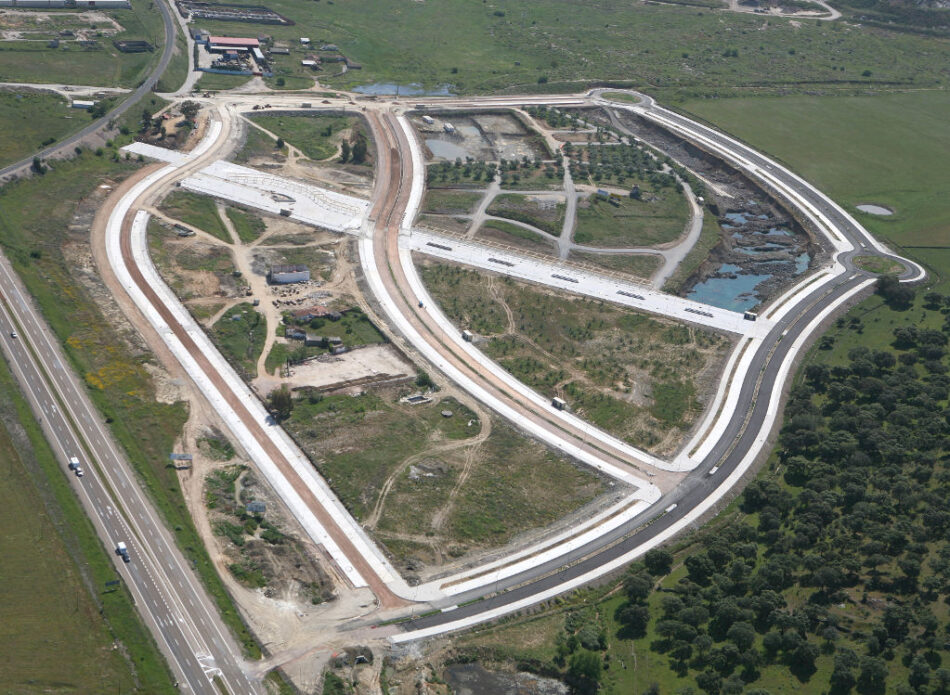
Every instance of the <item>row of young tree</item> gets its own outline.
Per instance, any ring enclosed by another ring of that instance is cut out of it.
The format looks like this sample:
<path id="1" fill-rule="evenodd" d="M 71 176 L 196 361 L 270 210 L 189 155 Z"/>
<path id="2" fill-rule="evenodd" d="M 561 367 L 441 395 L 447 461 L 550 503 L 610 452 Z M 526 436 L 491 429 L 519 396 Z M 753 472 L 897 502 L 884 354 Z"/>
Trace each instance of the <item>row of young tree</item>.
<path id="1" fill-rule="evenodd" d="M 755 686 L 766 666 L 783 668 L 810 692 L 919 695 L 950 694 L 950 664 L 946 660 L 950 634 L 944 603 L 950 600 L 950 419 L 947 409 L 950 378 L 947 374 L 948 321 L 939 329 L 920 327 L 915 320 L 894 327 L 890 345 L 851 348 L 843 361 L 819 359 L 805 368 L 803 380 L 791 392 L 773 474 L 760 476 L 741 495 L 743 518 L 701 535 L 697 548 L 683 559 L 686 575 L 679 582 L 659 581 L 670 569 L 673 557 L 655 550 L 630 569 L 623 585 L 626 601 L 615 615 L 623 627 L 620 637 L 632 639 L 655 634 L 650 650 L 666 655 L 670 668 L 691 682 L 680 693 L 765 693 Z M 948 298 L 929 293 L 925 298 L 926 312 L 948 312 Z M 893 299 L 894 283 L 884 280 L 878 291 Z M 824 654 L 832 669 L 818 676 L 817 663 Z M 839 327 L 862 332 L 861 321 L 840 322 Z M 834 350 L 833 340 L 822 346 Z"/>

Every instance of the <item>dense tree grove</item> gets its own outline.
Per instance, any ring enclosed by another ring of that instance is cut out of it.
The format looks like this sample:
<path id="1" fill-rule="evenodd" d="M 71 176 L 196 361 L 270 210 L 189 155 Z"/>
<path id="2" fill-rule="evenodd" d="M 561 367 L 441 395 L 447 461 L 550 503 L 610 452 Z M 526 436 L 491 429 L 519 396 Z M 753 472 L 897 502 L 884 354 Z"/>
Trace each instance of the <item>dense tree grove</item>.
<path id="1" fill-rule="evenodd" d="M 672 556 L 649 555 L 630 569 L 623 585 L 627 600 L 616 613 L 627 639 L 655 635 L 649 648 L 666 656 L 673 670 L 693 680 L 687 690 L 717 694 L 763 692 L 755 687 L 765 665 L 780 665 L 812 692 L 872 694 L 890 692 L 935 695 L 950 693 L 950 663 L 944 658 L 950 634 L 946 604 L 950 598 L 950 439 L 947 352 L 950 318 L 939 331 L 913 311 L 915 323 L 901 318 L 892 330 L 890 344 L 849 349 L 846 360 L 812 360 L 791 392 L 773 470 L 751 483 L 740 497 L 741 519 L 701 535 L 698 545 L 683 558 L 685 577 L 660 583 L 656 596 L 657 579 L 671 570 Z M 888 280 L 878 290 L 889 304 L 908 307 L 913 299 Z M 817 683 L 816 659 L 827 654 L 834 668 Z M 944 297 L 926 295 L 926 312 L 947 311 Z"/>

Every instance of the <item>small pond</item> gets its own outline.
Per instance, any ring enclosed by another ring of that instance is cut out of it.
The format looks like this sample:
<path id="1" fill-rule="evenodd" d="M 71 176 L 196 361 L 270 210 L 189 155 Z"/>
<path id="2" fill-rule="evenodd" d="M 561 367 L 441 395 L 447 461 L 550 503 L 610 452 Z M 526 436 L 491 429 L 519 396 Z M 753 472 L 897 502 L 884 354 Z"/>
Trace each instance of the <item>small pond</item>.
<path id="1" fill-rule="evenodd" d="M 393 83 L 376 83 L 368 85 L 362 85 L 354 88 L 353 91 L 360 94 L 377 95 L 423 96 L 452 96 L 451 85 L 446 85 L 433 89 L 425 89 L 420 84 L 416 83 L 405 85 L 401 85 Z"/>
<path id="2" fill-rule="evenodd" d="M 528 673 L 514 673 L 489 671 L 476 662 L 471 664 L 458 664 L 447 667 L 445 671 L 445 679 L 456 695 L 567 695 L 571 690 L 563 683 L 555 679 L 541 677 Z"/>
<path id="3" fill-rule="evenodd" d="M 458 158 L 464 159 L 470 155 L 466 149 L 456 143 L 445 140 L 434 138 L 425 139 L 425 144 L 432 153 L 434 157 L 453 161 Z"/>
<path id="4" fill-rule="evenodd" d="M 857 209 L 863 212 L 876 215 L 887 216 L 893 215 L 894 211 L 889 208 L 880 205 L 867 203 L 868 204 L 860 204 L 856 206 Z"/>

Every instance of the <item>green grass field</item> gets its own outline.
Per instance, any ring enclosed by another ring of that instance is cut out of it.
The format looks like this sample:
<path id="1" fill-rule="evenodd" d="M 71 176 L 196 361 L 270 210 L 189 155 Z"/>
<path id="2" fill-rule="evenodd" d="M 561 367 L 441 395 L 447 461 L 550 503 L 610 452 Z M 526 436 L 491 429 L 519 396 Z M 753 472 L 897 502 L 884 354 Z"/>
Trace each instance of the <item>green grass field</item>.
<path id="1" fill-rule="evenodd" d="M 477 192 L 442 190 L 436 189 L 426 191 L 421 210 L 424 212 L 442 214 L 467 214 L 472 212 L 483 196 Z"/>
<path id="2" fill-rule="evenodd" d="M 0 634 L 0 647 L 4 655 L 4 665 L 0 672 L 0 691 L 10 693 L 71 692 L 172 693 L 171 678 L 162 657 L 135 610 L 130 595 L 123 586 L 106 590 L 105 582 L 118 578 L 109 551 L 103 547 L 68 483 L 67 471 L 55 458 L 5 364 L 0 362 L 0 505 L 0 552 L 3 557 Z"/>
<path id="3" fill-rule="evenodd" d="M 565 213 L 565 204 L 562 197 L 555 200 L 547 200 L 548 196 L 544 196 L 545 200 L 536 197 L 519 194 L 502 194 L 495 197 L 487 210 L 488 214 L 522 222 L 533 226 L 552 235 L 560 235 Z"/>
<path id="4" fill-rule="evenodd" d="M 88 113 L 82 110 L 69 108 L 66 99 L 51 93 L 0 91 L 0 166 L 22 159 L 86 125 L 91 119 Z"/>
<path id="5" fill-rule="evenodd" d="M 477 235 L 482 238 L 486 238 L 513 246 L 545 251 L 554 251 L 554 238 L 539 234 L 509 222 L 498 220 L 487 220 L 479 229 Z"/>
<path id="6" fill-rule="evenodd" d="M 197 88 L 212 91 L 222 91 L 231 89 L 245 84 L 253 77 L 249 75 L 241 75 L 237 74 L 233 75 L 214 73 L 203 73 L 197 83 Z"/>
<path id="7" fill-rule="evenodd" d="M 226 213 L 234 226 L 240 240 L 245 244 L 250 243 L 257 239 L 265 230 L 266 225 L 261 217 L 256 213 L 249 210 L 228 206 L 226 209 Z"/>
<path id="8" fill-rule="evenodd" d="M 950 149 L 950 91 L 922 91 L 869 97 L 801 97 L 733 99 L 689 101 L 682 104 L 683 109 L 700 116 L 778 158 L 845 207 L 875 235 L 904 249 L 909 255 L 947 277 L 950 273 L 945 249 L 950 249 L 950 174 L 946 154 Z M 880 203 L 895 210 L 894 216 L 884 217 L 857 212 L 854 205 L 867 202 Z"/>
<path id="9" fill-rule="evenodd" d="M 325 160 L 335 156 L 338 150 L 342 132 L 358 127 L 359 118 L 351 116 L 303 116 L 265 115 L 251 117 L 257 124 L 301 150 L 306 156 L 314 160 Z"/>
<path id="10" fill-rule="evenodd" d="M 659 191 L 648 200 L 635 200 L 628 198 L 614 199 L 615 205 L 594 195 L 579 203 L 577 213 L 577 228 L 574 234 L 575 242 L 592 246 L 620 248 L 638 246 L 652 246 L 673 241 L 681 235 L 689 219 L 689 207 L 680 189 L 665 188 Z"/>
<path id="11" fill-rule="evenodd" d="M 0 41 L 0 81 L 78 84 L 83 85 L 135 87 L 144 79 L 160 55 L 164 34 L 161 14 L 155 10 L 152 0 L 131 0 L 132 9 L 110 12 L 124 29 L 111 37 L 103 36 L 95 39 L 97 47 L 86 49 L 73 40 L 62 40 L 59 48 L 48 48 L 45 41 L 30 41 L 10 40 Z M 120 53 L 111 42 L 122 39 L 149 41 L 155 51 L 140 53 Z M 56 13 L 43 13 L 51 20 L 43 27 L 58 31 L 60 25 L 74 29 L 78 27 L 66 15 L 60 16 Z M 174 75 L 182 74 L 179 64 L 173 61 Z M 81 26 L 90 27 L 85 21 Z"/>
<path id="12" fill-rule="evenodd" d="M 508 90 L 515 93 L 528 89 L 579 90 L 591 80 L 619 81 L 642 87 L 713 93 L 737 86 L 754 89 L 795 88 L 857 89 L 894 83 L 928 87 L 946 79 L 941 68 L 950 62 L 950 46 L 940 40 L 851 26 L 836 22 L 793 21 L 746 14 L 712 12 L 701 8 L 652 5 L 618 5 L 611 0 L 591 0 L 580 13 L 562 0 L 512 0 L 501 5 L 480 3 L 416 3 L 395 7 L 382 0 L 302 4 L 293 0 L 275 0 L 267 6 L 295 20 L 296 26 L 266 28 L 277 39 L 296 46 L 300 36 L 314 36 L 314 42 L 332 42 L 364 68 L 335 78 L 332 65 L 321 76 L 321 83 L 337 87 L 382 81 L 404 84 L 421 83 L 431 87 L 448 84 L 463 93 Z M 204 21 L 210 32 L 245 36 L 255 35 L 258 29 L 245 24 Z M 295 49 L 285 66 L 294 69 L 304 52 Z M 425 36 L 425 49 L 405 50 L 416 43 Z"/>
<path id="13" fill-rule="evenodd" d="M 659 266 L 662 260 L 659 256 L 638 254 L 632 255 L 603 254 L 591 253 L 571 252 L 570 259 L 590 265 L 598 266 L 607 270 L 624 273 L 640 278 L 646 279 L 650 278 Z"/>
<path id="14" fill-rule="evenodd" d="M 228 310 L 214 325 L 211 335 L 219 349 L 232 365 L 252 378 L 257 375 L 256 364 L 264 345 L 266 325 L 263 320 L 263 316 L 248 303 L 241 303 Z"/>
<path id="15" fill-rule="evenodd" d="M 160 210 L 171 217 L 198 228 L 227 243 L 231 243 L 231 238 L 219 215 L 213 198 L 186 191 L 175 190 L 166 197 L 159 206 Z"/>

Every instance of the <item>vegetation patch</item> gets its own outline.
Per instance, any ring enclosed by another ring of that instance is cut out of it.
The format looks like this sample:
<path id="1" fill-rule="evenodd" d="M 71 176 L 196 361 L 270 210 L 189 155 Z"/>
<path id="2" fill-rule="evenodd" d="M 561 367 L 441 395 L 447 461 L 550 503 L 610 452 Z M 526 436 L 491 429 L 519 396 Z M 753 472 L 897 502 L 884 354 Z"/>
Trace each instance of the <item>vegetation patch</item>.
<path id="1" fill-rule="evenodd" d="M 210 333 L 216 345 L 234 368 L 246 377 L 253 378 L 257 376 L 257 361 L 264 347 L 266 326 L 262 315 L 248 303 L 244 302 L 229 309 L 214 325 Z"/>
<path id="2" fill-rule="evenodd" d="M 256 213 L 246 209 L 227 206 L 226 213 L 231 222 L 234 226 L 236 232 L 241 242 L 248 244 L 254 241 L 265 231 L 266 227 L 263 219 Z"/>
<path id="3" fill-rule="evenodd" d="M 213 73 L 204 72 L 199 78 L 197 86 L 201 89 L 211 91 L 223 91 L 242 86 L 252 79 L 252 75 Z"/>
<path id="4" fill-rule="evenodd" d="M 331 581 L 299 541 L 283 531 L 280 524 L 270 520 L 266 504 L 257 499 L 257 480 L 244 465 L 231 465 L 214 471 L 205 478 L 205 493 L 206 505 L 211 512 L 212 524 L 215 534 L 221 538 L 229 560 L 228 569 L 237 581 L 250 588 L 263 589 L 268 597 L 284 596 L 290 591 L 313 604 L 323 603 L 333 598 Z"/>
<path id="5" fill-rule="evenodd" d="M 276 139 L 258 128 L 252 126 L 248 126 L 244 144 L 234 155 L 234 161 L 240 163 L 246 163 L 255 158 L 286 154 L 286 144 L 281 148 L 277 147 Z"/>
<path id="6" fill-rule="evenodd" d="M 702 411 L 701 395 L 713 384 L 730 342 L 725 337 L 689 326 L 645 316 L 627 308 L 542 290 L 505 278 L 496 278 L 486 290 L 483 273 L 429 261 L 422 268 L 422 278 L 446 314 L 461 327 L 477 333 L 479 346 L 515 377 L 545 395 L 565 397 L 572 410 L 591 422 L 635 445 L 661 454 L 670 452 Z"/>
<path id="7" fill-rule="evenodd" d="M 903 264 L 890 259 L 878 256 L 858 256 L 853 259 L 856 266 L 869 272 L 881 275 L 897 274 L 901 272 L 904 268 Z"/>
<path id="8" fill-rule="evenodd" d="M 570 258 L 588 265 L 597 266 L 606 270 L 623 273 L 645 280 L 651 278 L 662 263 L 662 257 L 657 255 L 641 254 L 611 254 L 576 252 L 571 253 Z"/>
<path id="9" fill-rule="evenodd" d="M 565 208 L 563 197 L 554 195 L 540 195 L 502 194 L 495 197 L 487 211 L 490 215 L 507 218 L 528 224 L 548 233 L 556 236 L 560 235 L 564 220 Z"/>
<path id="10" fill-rule="evenodd" d="M 60 96 L 44 92 L 0 91 L 0 167 L 19 160 L 55 142 L 84 125 L 90 118 L 81 111 L 68 108 L 67 102 Z"/>
<path id="11" fill-rule="evenodd" d="M 365 130 L 360 119 L 354 116 L 336 116 L 326 115 L 304 116 L 276 115 L 254 115 L 252 120 L 275 135 L 298 148 L 309 158 L 317 161 L 327 160 L 340 154 L 340 160 L 344 163 L 367 164 L 369 147 Z"/>
<path id="12" fill-rule="evenodd" d="M 618 248 L 656 245 L 672 242 L 682 235 L 689 220 L 689 207 L 681 189 L 676 187 L 648 193 L 641 188 L 638 198 L 614 196 L 606 198 L 595 194 L 578 203 L 577 226 L 574 236 L 575 243 L 601 247 Z"/>
<path id="13" fill-rule="evenodd" d="M 422 212 L 441 214 L 471 214 L 483 196 L 479 193 L 464 191 L 438 190 L 430 190 L 426 192 L 422 207 Z"/>
<path id="14" fill-rule="evenodd" d="M 497 171 L 497 165 L 493 162 L 476 161 L 468 158 L 464 161 L 459 158 L 453 162 L 445 161 L 427 165 L 426 169 L 427 185 L 429 189 L 451 187 L 462 185 L 473 185 L 484 186 L 488 184 L 495 178 Z"/>
<path id="15" fill-rule="evenodd" d="M 164 199 L 158 208 L 170 217 L 202 230 L 226 243 L 230 243 L 231 239 L 229 234 L 218 214 L 214 198 L 185 191 L 175 190 Z"/>

